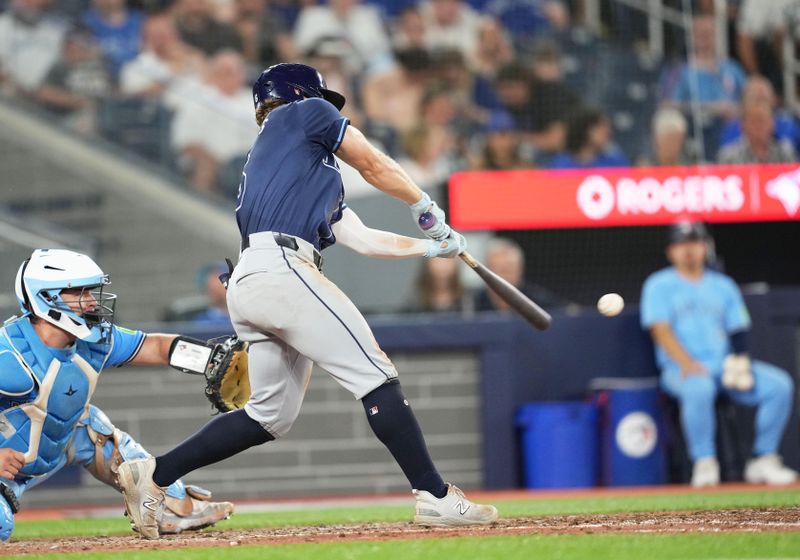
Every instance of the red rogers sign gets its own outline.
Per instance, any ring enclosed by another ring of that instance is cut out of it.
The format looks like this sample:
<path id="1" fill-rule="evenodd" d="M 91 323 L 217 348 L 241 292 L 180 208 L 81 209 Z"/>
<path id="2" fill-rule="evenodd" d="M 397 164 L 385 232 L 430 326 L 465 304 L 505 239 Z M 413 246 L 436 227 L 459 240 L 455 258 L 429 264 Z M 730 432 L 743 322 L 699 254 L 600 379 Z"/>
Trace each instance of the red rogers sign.
<path id="1" fill-rule="evenodd" d="M 800 165 L 779 165 L 616 168 L 612 169 L 467 172 L 454 174 L 450 181 L 450 219 L 455 227 L 462 230 L 495 229 L 535 229 L 669 224 L 680 218 L 689 217 L 711 222 L 785 221 L 798 219 L 800 210 Z"/>

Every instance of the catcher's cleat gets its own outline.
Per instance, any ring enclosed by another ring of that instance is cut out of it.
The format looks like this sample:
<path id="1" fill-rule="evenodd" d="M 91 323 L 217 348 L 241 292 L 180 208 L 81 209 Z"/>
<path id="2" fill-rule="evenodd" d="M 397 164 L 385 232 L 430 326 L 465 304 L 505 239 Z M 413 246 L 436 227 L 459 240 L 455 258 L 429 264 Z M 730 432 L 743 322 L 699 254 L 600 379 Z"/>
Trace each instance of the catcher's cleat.
<path id="1" fill-rule="evenodd" d="M 155 458 L 148 458 L 123 462 L 118 468 L 118 478 L 125 500 L 127 514 L 135 531 L 139 532 L 142 537 L 149 539 L 159 539 L 158 519 L 165 507 L 165 489 L 155 484 L 152 479 L 156 463 Z"/>
<path id="2" fill-rule="evenodd" d="M 215 524 L 219 521 L 229 518 L 235 509 L 231 502 L 210 502 L 211 493 L 199 487 L 188 485 L 186 489 L 186 496 L 181 499 L 167 495 L 165 499 L 165 507 L 158 519 L 158 529 L 160 534 L 176 534 L 183 531 L 198 530 Z"/>
<path id="3" fill-rule="evenodd" d="M 416 511 L 414 522 L 420 525 L 438 527 L 452 527 L 476 525 L 487 525 L 497 520 L 498 516 L 497 510 L 494 506 L 477 504 L 470 501 L 458 487 L 448 483 L 448 491 L 445 497 L 439 499 L 426 491 L 412 490 L 416 497 Z"/>

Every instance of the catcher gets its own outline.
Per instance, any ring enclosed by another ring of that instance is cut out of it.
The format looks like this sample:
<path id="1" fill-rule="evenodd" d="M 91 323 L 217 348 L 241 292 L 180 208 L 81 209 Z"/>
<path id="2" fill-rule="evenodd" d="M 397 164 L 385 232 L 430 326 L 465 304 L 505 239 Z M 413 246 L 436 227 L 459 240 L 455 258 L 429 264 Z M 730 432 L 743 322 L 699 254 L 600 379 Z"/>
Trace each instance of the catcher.
<path id="1" fill-rule="evenodd" d="M 232 360 L 220 353 L 223 349 L 240 348 L 236 344 L 216 345 L 167 334 L 151 334 L 120 328 L 113 324 L 116 295 L 104 291 L 110 280 L 89 256 L 70 251 L 38 249 L 20 266 L 14 287 L 23 315 L 8 319 L 0 330 L 0 540 L 9 540 L 14 527 L 14 517 L 24 492 L 42 482 L 66 465 L 79 463 L 98 479 L 120 491 L 117 472 L 123 462 L 151 456 L 129 435 L 116 428 L 101 410 L 89 404 L 100 373 L 106 368 L 127 364 L 142 365 L 172 364 L 183 370 L 200 354 L 210 357 L 201 366 L 227 364 Z M 210 501 L 211 494 L 207 490 L 177 481 L 166 490 L 166 499 L 157 519 L 159 531 L 164 534 L 206 527 L 230 516 L 234 510 L 231 503 Z"/>

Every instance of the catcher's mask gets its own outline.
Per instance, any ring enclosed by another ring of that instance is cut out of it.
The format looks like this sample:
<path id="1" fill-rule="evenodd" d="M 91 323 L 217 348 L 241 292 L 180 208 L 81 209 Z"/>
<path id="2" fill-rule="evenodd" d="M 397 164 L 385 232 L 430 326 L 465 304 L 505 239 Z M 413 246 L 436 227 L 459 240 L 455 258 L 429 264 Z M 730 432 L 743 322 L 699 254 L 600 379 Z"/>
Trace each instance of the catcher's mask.
<path id="1" fill-rule="evenodd" d="M 73 251 L 56 249 L 37 249 L 19 268 L 15 284 L 15 291 L 23 316 L 31 315 L 52 324 L 86 342 L 108 342 L 114 318 L 116 295 L 105 290 L 110 283 L 108 277 L 90 257 Z M 69 303 L 78 303 L 78 309 L 74 310 Z M 63 293 L 66 291 L 76 291 L 75 295 Z"/>

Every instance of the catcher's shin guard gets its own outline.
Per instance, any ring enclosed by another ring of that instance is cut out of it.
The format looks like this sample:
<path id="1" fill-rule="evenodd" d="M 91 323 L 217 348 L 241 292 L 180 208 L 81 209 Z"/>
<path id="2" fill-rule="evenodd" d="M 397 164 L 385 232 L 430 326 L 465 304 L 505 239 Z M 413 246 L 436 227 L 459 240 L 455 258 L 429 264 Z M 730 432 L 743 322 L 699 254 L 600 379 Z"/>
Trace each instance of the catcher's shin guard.
<path id="1" fill-rule="evenodd" d="M 83 419 L 72 445 L 69 449 L 69 462 L 77 460 L 98 480 L 121 491 L 118 476 L 119 466 L 126 461 L 150 457 L 149 453 L 127 433 L 116 428 L 101 409 L 91 405 L 88 416 Z M 179 480 L 167 487 L 164 512 L 158 520 L 158 526 L 160 534 L 170 534 L 188 530 L 194 530 L 209 526 L 229 517 L 233 512 L 233 505 L 228 502 L 211 502 L 211 492 L 199 487 L 185 484 Z M 81 427 L 86 431 L 81 433 Z"/>

